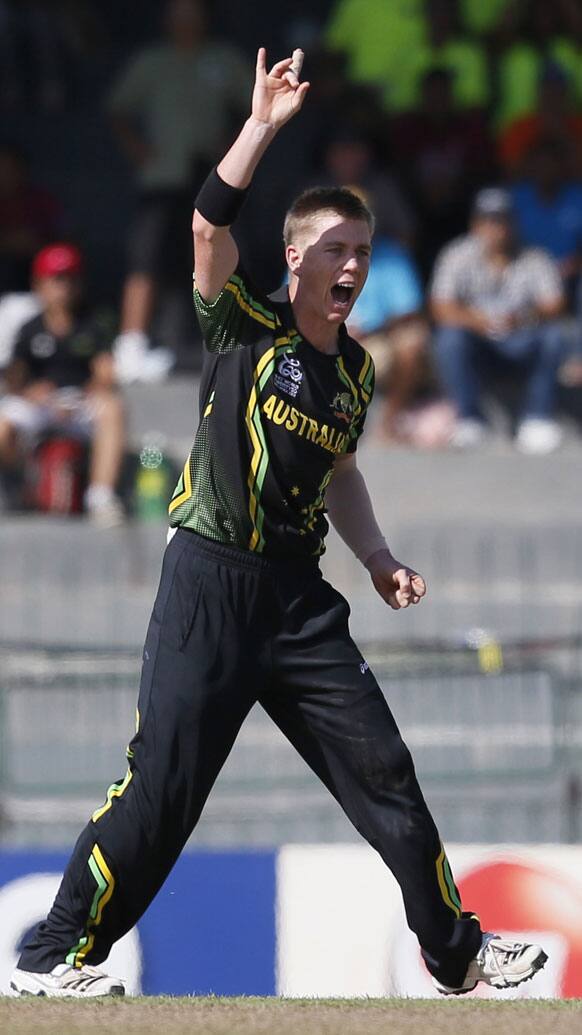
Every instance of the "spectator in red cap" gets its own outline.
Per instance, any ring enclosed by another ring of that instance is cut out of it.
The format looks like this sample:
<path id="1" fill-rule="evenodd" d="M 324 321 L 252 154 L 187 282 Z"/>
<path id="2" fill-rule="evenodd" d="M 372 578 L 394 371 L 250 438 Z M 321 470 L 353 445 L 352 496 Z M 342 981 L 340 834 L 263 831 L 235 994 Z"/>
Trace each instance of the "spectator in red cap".
<path id="1" fill-rule="evenodd" d="M 123 404 L 115 384 L 114 365 L 111 350 L 112 330 L 102 316 L 90 312 L 84 301 L 82 286 L 83 258 L 78 248 L 68 243 L 56 243 L 43 248 L 34 259 L 32 269 L 33 287 L 42 305 L 41 313 L 22 327 L 5 378 L 9 392 L 0 403 L 0 464 L 13 471 L 21 467 L 28 446 L 45 434 L 56 431 L 91 441 L 89 483 L 85 497 L 85 509 L 93 521 L 103 526 L 117 525 L 123 518 L 123 510 L 115 492 L 125 445 Z"/>
<path id="2" fill-rule="evenodd" d="M 65 243 L 56 243 L 48 246 L 39 251 L 33 260 L 32 269 L 32 276 L 35 281 L 40 281 L 48 277 L 67 275 L 71 277 L 80 277 L 83 267 L 83 262 L 80 250 L 73 245 Z"/>

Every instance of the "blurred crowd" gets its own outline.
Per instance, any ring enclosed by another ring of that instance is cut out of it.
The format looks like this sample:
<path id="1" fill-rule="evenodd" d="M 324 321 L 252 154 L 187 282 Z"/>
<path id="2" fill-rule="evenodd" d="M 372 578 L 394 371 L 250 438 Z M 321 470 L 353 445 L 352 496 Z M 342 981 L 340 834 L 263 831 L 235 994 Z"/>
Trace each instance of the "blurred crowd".
<path id="1" fill-rule="evenodd" d="M 110 523 L 122 514 L 114 491 L 125 444 L 120 386 L 135 381 L 162 381 L 174 369 L 196 367 L 201 352 L 189 306 L 191 264 L 190 215 L 196 188 L 225 149 L 249 107 L 255 46 L 263 42 L 284 52 L 299 44 L 306 50 L 305 75 L 312 83 L 307 105 L 267 153 L 237 229 L 243 261 L 262 289 L 273 290 L 285 276 L 280 236 L 274 231 L 294 195 L 314 183 L 348 185 L 368 200 L 378 221 L 369 281 L 351 316 L 350 329 L 375 355 L 379 399 L 376 432 L 387 440 L 422 447 L 476 448 L 486 437 L 498 398 L 508 410 L 515 447 L 530 453 L 549 453 L 561 444 L 565 396 L 579 414 L 582 385 L 582 7 L 577 0 L 342 0 L 317 3 L 254 3 L 248 17 L 230 0 L 143 2 L 137 28 L 130 3 L 66 0 L 0 0 L 0 110 L 15 133 L 0 136 L 0 365 L 5 371 L 0 411 L 0 461 L 9 480 L 22 466 L 22 454 L 50 430 L 74 430 L 89 446 L 85 509 Z M 67 127 L 81 124 L 103 134 L 110 150 L 107 242 L 99 235 L 98 195 L 86 163 L 67 166 Z M 34 151 L 35 130 L 52 131 L 55 153 Z M 106 275 L 111 265 L 125 271 L 116 296 Z M 102 459 L 108 449 L 115 459 L 108 467 Z"/>

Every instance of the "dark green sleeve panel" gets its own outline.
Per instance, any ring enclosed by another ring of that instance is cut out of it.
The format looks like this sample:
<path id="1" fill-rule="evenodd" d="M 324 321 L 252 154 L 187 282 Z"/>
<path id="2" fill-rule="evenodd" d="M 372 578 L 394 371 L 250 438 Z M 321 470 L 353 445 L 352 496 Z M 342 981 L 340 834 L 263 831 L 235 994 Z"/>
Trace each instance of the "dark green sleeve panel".
<path id="1" fill-rule="evenodd" d="M 279 321 L 270 304 L 251 285 L 243 270 L 239 267 L 229 279 L 220 294 L 211 302 L 206 302 L 199 293 L 194 280 L 193 300 L 204 342 L 209 351 L 215 353 L 228 353 L 255 343 L 265 331 L 275 331 Z"/>

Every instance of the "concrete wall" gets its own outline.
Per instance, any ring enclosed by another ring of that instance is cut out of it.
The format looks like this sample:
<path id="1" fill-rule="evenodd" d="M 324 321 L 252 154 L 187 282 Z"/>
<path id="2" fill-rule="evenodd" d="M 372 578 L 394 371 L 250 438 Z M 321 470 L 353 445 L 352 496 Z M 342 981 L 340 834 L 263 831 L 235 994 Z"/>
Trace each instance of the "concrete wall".
<path id="1" fill-rule="evenodd" d="M 429 587 L 427 599 L 418 607 L 396 615 L 374 593 L 367 574 L 332 532 L 323 565 L 327 576 L 351 599 L 353 634 L 362 641 L 444 637 L 461 641 L 475 625 L 503 638 L 569 635 L 582 626 L 582 478 L 578 447 L 573 446 L 550 458 L 523 458 L 506 448 L 469 455 L 411 453 L 370 443 L 362 447 L 360 463 L 368 481 L 378 516 L 396 555 L 425 574 Z M 142 644 L 157 582 L 165 540 L 165 525 L 133 522 L 118 530 L 96 531 L 81 519 L 4 518 L 0 525 L 0 640 L 107 646 Z M 173 439 L 186 454 L 189 442 L 185 429 Z M 195 427 L 195 415 L 183 417 L 183 423 Z"/>

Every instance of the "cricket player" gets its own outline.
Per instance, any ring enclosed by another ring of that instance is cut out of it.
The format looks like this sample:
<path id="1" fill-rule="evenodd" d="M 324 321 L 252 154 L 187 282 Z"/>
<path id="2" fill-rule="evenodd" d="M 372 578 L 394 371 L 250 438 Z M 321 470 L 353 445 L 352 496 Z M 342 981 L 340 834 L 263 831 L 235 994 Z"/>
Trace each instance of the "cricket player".
<path id="1" fill-rule="evenodd" d="M 112 944 L 134 926 L 164 882 L 198 820 L 210 790 L 252 705 L 259 701 L 392 871 L 401 886 L 408 924 L 417 935 L 426 965 L 441 993 L 460 994 L 483 982 L 500 987 L 512 987 L 533 976 L 547 959 L 539 946 L 504 941 L 482 930 L 475 914 L 463 911 L 445 851 L 418 784 L 412 760 L 372 672 L 348 633 L 348 602 L 322 578 L 318 563 L 327 529 L 326 512 L 344 540 L 369 571 L 375 590 L 396 611 L 419 603 L 426 592 L 422 576 L 392 557 L 376 521 L 355 453 L 374 387 L 372 358 L 346 333 L 345 322 L 364 284 L 372 246 L 373 217 L 362 201 L 346 189 L 316 189 L 299 196 L 287 214 L 284 231 L 289 286 L 267 298 L 248 281 L 230 232 L 260 158 L 283 125 L 300 110 L 309 88 L 301 79 L 301 51 L 267 69 L 265 50 L 259 49 L 251 113 L 236 141 L 201 189 L 194 211 L 195 269 L 194 302 L 207 347 L 198 433 L 170 505 L 172 529 L 144 651 L 137 732 L 129 747 L 127 776 L 111 787 L 78 840 L 51 911 L 25 947 L 11 981 L 13 992 L 60 997 L 123 995 L 124 984 L 95 968 L 107 958 Z"/>

